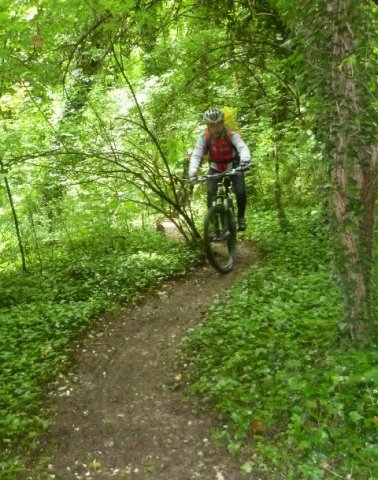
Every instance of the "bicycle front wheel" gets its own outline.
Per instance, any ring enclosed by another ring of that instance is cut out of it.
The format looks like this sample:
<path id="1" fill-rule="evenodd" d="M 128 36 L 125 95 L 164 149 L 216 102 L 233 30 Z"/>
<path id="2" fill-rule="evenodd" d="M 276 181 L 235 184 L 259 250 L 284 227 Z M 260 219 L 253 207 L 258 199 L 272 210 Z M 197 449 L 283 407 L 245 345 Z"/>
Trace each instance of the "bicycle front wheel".
<path id="1" fill-rule="evenodd" d="M 222 273 L 229 273 L 233 268 L 236 255 L 236 227 L 234 217 L 231 211 L 227 210 L 221 205 L 216 205 L 209 209 L 204 221 L 204 241 L 206 254 L 211 265 L 217 270 Z"/>

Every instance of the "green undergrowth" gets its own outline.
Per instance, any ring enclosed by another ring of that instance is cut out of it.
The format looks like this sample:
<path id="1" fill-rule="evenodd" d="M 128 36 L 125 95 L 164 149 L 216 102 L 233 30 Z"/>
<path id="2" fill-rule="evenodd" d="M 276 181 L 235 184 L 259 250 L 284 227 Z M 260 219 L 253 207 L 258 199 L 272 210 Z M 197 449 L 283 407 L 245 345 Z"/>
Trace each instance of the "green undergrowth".
<path id="1" fill-rule="evenodd" d="M 291 215 L 291 225 L 286 234 L 274 229 L 275 220 L 267 214 L 258 214 L 252 221 L 254 237 L 266 251 L 265 263 L 257 266 L 227 294 L 220 295 L 205 322 L 189 333 L 183 342 L 179 354 L 179 365 L 188 384 L 189 393 L 198 397 L 201 405 L 218 416 L 223 427 L 213 435 L 227 441 L 230 453 L 242 456 L 244 473 L 260 472 L 263 478 L 297 480 L 342 478 L 360 480 L 378 478 L 378 350 L 374 344 L 356 348 L 343 339 L 339 290 L 333 275 L 332 254 L 328 244 L 326 227 L 319 212 L 315 210 Z"/>
<path id="2" fill-rule="evenodd" d="M 8 480 L 23 471 L 23 454 L 32 449 L 36 438 L 48 425 L 48 420 L 40 410 L 47 383 L 55 378 L 65 367 L 80 335 L 104 312 L 116 308 L 119 303 L 134 301 L 149 287 L 167 278 L 182 275 L 190 269 L 197 252 L 180 243 L 171 241 L 158 233 L 144 231 L 130 233 L 124 243 L 105 250 L 103 245 L 95 250 L 96 243 L 78 246 L 70 253 L 56 255 L 55 260 L 40 270 L 24 274 L 15 272 L 3 273 L 0 278 L 0 434 L 0 478 Z"/>

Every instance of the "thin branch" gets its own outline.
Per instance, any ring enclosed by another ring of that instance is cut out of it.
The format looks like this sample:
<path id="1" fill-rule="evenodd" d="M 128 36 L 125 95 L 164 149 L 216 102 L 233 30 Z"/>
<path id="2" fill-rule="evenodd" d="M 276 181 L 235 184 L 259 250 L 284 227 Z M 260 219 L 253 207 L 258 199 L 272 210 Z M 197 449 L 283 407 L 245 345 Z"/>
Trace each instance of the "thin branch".
<path id="1" fill-rule="evenodd" d="M 107 20 L 113 15 L 111 13 L 107 13 L 100 18 L 79 38 L 77 42 L 73 44 L 73 47 L 70 53 L 68 58 L 68 62 L 63 75 L 63 85 L 65 85 L 66 81 L 66 77 L 68 73 L 69 68 L 74 58 L 76 52 L 79 48 L 81 44 L 83 44 L 86 40 L 92 33 L 94 31 Z"/>

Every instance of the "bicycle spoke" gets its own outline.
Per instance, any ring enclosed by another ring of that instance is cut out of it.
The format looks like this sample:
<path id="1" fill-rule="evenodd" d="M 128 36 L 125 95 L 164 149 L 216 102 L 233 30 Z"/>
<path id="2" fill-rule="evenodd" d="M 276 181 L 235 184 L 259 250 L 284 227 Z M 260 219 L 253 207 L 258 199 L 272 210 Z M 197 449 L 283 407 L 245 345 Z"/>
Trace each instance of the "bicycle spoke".
<path id="1" fill-rule="evenodd" d="M 232 220 L 230 212 L 228 212 L 221 206 L 215 206 L 210 209 L 205 220 L 204 238 L 205 244 L 205 249 L 209 260 L 213 267 L 223 273 L 228 273 L 233 267 L 235 258 L 236 242 L 236 235 L 235 226 Z"/>

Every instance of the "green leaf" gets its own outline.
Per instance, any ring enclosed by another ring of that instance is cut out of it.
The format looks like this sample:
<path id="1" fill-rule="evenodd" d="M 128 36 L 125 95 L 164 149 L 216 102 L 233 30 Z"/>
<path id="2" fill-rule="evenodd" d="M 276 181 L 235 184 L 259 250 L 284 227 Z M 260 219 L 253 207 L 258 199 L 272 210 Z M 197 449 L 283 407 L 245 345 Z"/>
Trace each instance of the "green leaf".
<path id="1" fill-rule="evenodd" d="M 254 465 L 253 462 L 249 461 L 245 463 L 241 466 L 241 473 L 244 475 L 248 475 L 248 474 L 252 473 Z"/>
<path id="2" fill-rule="evenodd" d="M 365 419 L 364 418 L 360 413 L 356 411 L 352 411 L 351 413 L 350 411 L 348 415 L 352 422 L 357 423 L 361 420 Z"/>

